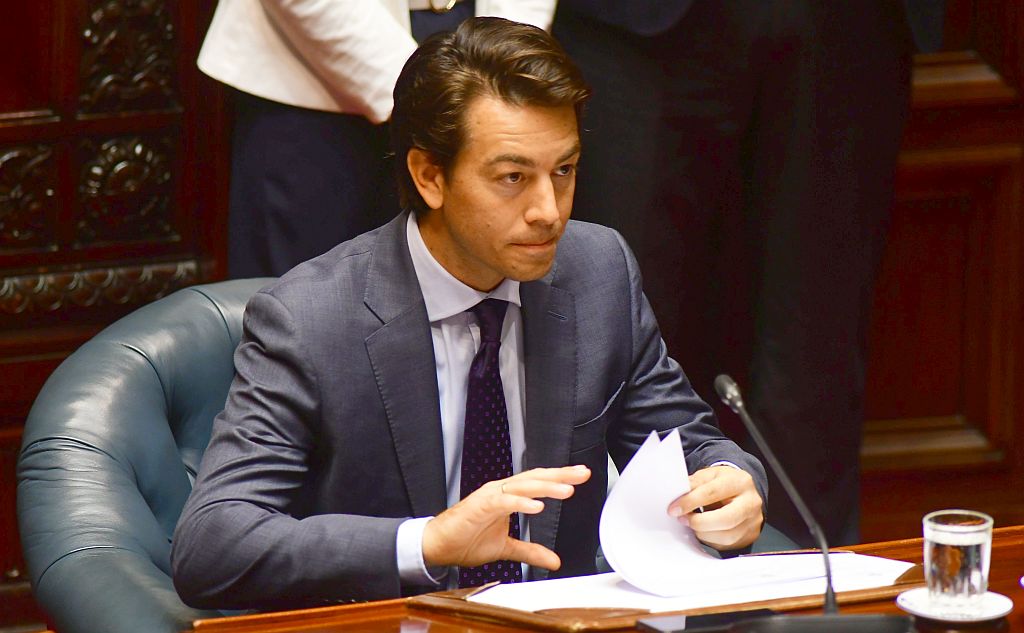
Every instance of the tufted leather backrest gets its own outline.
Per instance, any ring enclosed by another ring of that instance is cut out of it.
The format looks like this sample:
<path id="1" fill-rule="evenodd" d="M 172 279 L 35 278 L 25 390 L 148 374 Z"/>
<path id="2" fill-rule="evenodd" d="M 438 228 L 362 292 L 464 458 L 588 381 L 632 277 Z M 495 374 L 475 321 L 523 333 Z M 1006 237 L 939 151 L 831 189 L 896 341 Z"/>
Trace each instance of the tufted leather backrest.
<path id="1" fill-rule="evenodd" d="M 36 597 L 60 632 L 181 631 L 195 618 L 212 615 L 186 607 L 175 594 L 170 577 L 170 539 L 210 436 L 212 420 L 223 407 L 233 374 L 233 353 L 239 342 L 243 309 L 250 296 L 272 280 L 251 278 L 187 288 L 146 306 L 115 322 L 75 352 L 53 373 L 38 396 L 27 421 L 18 466 L 18 516 L 21 538 Z"/>

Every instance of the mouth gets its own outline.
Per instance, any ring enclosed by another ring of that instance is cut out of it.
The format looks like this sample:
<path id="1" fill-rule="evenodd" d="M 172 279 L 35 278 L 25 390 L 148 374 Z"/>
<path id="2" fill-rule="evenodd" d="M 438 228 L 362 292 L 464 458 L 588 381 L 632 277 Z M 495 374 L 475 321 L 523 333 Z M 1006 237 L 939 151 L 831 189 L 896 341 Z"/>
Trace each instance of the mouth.
<path id="1" fill-rule="evenodd" d="M 539 242 L 528 242 L 514 243 L 515 246 L 529 250 L 535 250 L 540 251 L 548 249 L 555 246 L 557 244 L 559 236 L 555 236 L 547 240 Z"/>

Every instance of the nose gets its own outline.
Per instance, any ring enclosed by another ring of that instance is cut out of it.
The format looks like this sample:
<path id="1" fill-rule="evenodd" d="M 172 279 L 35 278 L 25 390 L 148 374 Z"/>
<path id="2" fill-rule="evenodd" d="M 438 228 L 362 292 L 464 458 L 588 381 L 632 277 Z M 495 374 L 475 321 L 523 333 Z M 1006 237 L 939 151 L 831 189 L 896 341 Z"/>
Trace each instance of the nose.
<path id="1" fill-rule="evenodd" d="M 551 178 L 542 178 L 537 180 L 537 185 L 530 206 L 527 211 L 526 220 L 528 224 L 554 225 L 560 221 L 560 214 L 556 187 Z"/>

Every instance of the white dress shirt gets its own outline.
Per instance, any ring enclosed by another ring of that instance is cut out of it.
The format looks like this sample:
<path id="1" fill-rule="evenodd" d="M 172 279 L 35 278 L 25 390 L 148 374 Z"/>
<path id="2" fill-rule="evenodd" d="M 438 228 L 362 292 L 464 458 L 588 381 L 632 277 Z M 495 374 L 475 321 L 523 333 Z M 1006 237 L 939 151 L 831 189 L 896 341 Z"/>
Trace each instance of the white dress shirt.
<path id="1" fill-rule="evenodd" d="M 521 307 L 518 281 L 506 279 L 489 293 L 478 291 L 462 283 L 441 266 L 428 250 L 419 231 L 414 214 L 410 214 L 407 224 L 407 239 L 414 268 L 425 302 L 431 330 L 440 400 L 448 508 L 461 500 L 460 482 L 464 425 L 469 369 L 480 344 L 480 331 L 474 315 L 465 312 L 487 297 L 501 299 L 509 302 L 502 329 L 499 366 L 506 402 L 514 474 L 521 471 L 524 448 L 525 372 Z M 409 519 L 400 525 L 396 541 L 400 579 L 411 584 L 434 584 L 441 581 L 428 572 L 422 557 L 422 536 L 425 525 L 432 517 Z M 521 538 L 529 541 L 529 526 L 524 516 L 520 515 Z M 731 462 L 721 461 L 711 465 L 740 468 Z M 449 581 L 453 582 L 458 575 L 449 573 Z M 525 579 L 528 567 L 524 565 L 523 574 Z"/>
<path id="2" fill-rule="evenodd" d="M 506 279 L 489 293 L 478 291 L 462 283 L 441 266 L 428 250 L 418 229 L 414 214 L 410 214 L 407 226 L 407 239 L 414 268 L 425 302 L 432 336 L 440 403 L 448 508 L 460 501 L 462 450 L 469 369 L 480 344 L 480 330 L 475 316 L 466 311 L 488 297 L 509 302 L 502 329 L 499 356 L 499 370 L 505 396 L 514 474 L 520 472 L 524 448 L 525 368 L 523 357 L 523 337 L 519 282 Z M 422 532 L 430 516 L 405 521 L 399 528 L 397 542 L 398 564 L 401 580 L 415 584 L 429 584 L 437 582 L 427 571 L 422 559 Z M 521 524 L 523 538 L 528 539 L 527 526 Z"/>

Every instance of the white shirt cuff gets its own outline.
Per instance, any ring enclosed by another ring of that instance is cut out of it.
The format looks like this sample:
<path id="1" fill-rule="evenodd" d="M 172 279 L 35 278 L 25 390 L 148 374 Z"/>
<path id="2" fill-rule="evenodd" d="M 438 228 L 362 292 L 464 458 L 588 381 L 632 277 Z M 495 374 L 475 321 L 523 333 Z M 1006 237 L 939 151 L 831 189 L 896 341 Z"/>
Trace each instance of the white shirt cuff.
<path id="1" fill-rule="evenodd" d="M 713 463 L 708 467 L 725 466 L 734 468 L 738 470 L 743 470 L 742 468 L 735 464 L 731 462 L 722 460 L 724 461 L 718 461 Z"/>
<path id="2" fill-rule="evenodd" d="M 443 578 L 436 578 L 428 571 L 423 559 L 422 542 L 425 526 L 433 517 L 407 519 L 399 525 L 396 541 L 397 564 L 400 578 L 403 584 L 418 585 L 438 585 Z"/>

